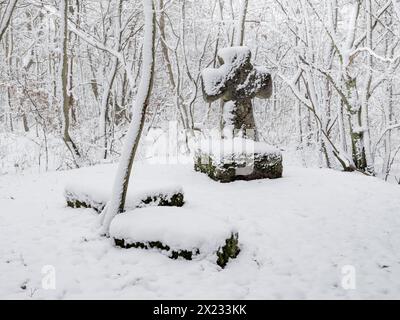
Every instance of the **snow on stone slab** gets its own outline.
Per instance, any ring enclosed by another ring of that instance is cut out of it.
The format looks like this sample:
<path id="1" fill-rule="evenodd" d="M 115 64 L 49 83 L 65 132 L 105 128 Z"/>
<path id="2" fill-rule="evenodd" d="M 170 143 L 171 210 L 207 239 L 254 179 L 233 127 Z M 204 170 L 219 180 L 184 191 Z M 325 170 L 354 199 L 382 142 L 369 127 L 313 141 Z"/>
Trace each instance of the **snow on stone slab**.
<path id="1" fill-rule="evenodd" d="M 139 207 L 163 205 L 167 203 L 172 205 L 176 201 L 180 205 L 183 201 L 183 189 L 179 186 L 172 186 L 168 187 L 162 187 L 145 189 L 135 192 L 129 192 L 126 204 L 127 209 L 133 209 Z M 82 207 L 87 208 L 91 208 L 100 213 L 104 208 L 106 204 L 111 198 L 110 193 L 105 192 L 104 189 L 96 187 L 92 188 L 84 188 L 80 185 L 69 184 L 65 189 L 64 193 L 68 206 L 78 208 Z"/>
<path id="2" fill-rule="evenodd" d="M 115 172 L 115 170 L 110 170 L 110 166 L 102 166 L 103 170 L 89 176 L 82 177 L 82 179 L 77 178 L 71 179 L 65 184 L 64 192 L 64 196 L 67 202 L 74 202 L 78 201 L 86 206 L 94 209 L 99 212 L 102 211 L 106 203 L 110 200 Z M 132 182 L 129 188 L 126 203 L 126 207 L 128 210 L 133 208 L 147 206 L 144 202 L 156 198 L 156 201 L 149 201 L 151 205 L 158 205 L 157 201 L 161 199 L 168 201 L 174 196 L 179 195 L 185 195 L 181 186 L 167 181 L 159 182 L 149 175 L 148 179 L 132 177 Z"/>
<path id="3" fill-rule="evenodd" d="M 225 245 L 225 241 L 238 231 L 228 223 L 221 219 L 196 212 L 185 208 L 163 207 L 149 207 L 135 210 L 118 215 L 113 220 L 110 227 L 110 236 L 115 239 L 124 240 L 126 244 L 139 243 L 160 242 L 164 245 L 169 247 L 172 251 L 190 251 L 195 252 L 199 250 L 201 256 L 216 253 L 218 249 Z"/>
<path id="4" fill-rule="evenodd" d="M 266 143 L 243 138 L 239 137 L 235 137 L 230 139 L 220 139 L 213 137 L 207 139 L 203 139 L 198 143 L 197 150 L 199 153 L 221 158 L 228 157 L 246 155 L 250 156 L 255 154 L 262 155 L 280 155 L 281 153 L 279 149 Z"/>

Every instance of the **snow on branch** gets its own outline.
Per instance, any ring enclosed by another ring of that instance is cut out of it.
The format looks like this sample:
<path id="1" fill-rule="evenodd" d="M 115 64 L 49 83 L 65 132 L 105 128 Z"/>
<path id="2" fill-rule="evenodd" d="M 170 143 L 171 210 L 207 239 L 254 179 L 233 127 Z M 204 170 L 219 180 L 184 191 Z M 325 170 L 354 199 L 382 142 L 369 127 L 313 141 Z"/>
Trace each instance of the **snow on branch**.
<path id="1" fill-rule="evenodd" d="M 359 53 L 366 52 L 375 58 L 384 62 L 391 63 L 395 63 L 400 59 L 400 55 L 397 56 L 393 58 L 389 58 L 381 56 L 377 54 L 370 48 L 366 47 L 361 47 L 363 48 L 358 48 L 353 51 L 350 55 L 351 59 L 354 59 Z"/>

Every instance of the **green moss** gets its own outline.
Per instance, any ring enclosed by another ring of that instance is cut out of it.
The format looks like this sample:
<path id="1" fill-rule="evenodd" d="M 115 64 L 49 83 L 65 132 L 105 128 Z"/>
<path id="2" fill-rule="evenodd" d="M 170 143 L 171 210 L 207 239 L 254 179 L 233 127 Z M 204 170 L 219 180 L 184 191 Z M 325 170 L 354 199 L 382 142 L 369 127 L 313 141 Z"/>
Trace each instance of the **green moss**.
<path id="1" fill-rule="evenodd" d="M 73 208 L 91 208 L 95 210 L 96 212 L 101 213 L 104 208 L 105 205 L 104 204 L 92 205 L 83 201 L 77 200 L 79 199 L 74 199 L 70 197 L 68 197 L 67 202 L 67 206 Z"/>
<path id="2" fill-rule="evenodd" d="M 186 260 L 192 260 L 194 255 L 195 256 L 197 255 L 201 252 L 197 249 L 194 251 L 183 250 L 177 251 L 172 251 L 170 257 L 170 258 L 175 260 L 179 258 L 180 257 Z"/>
<path id="3" fill-rule="evenodd" d="M 230 259 L 233 259 L 237 257 L 240 252 L 238 237 L 238 233 L 234 234 L 233 234 L 231 238 L 226 240 L 225 246 L 224 246 L 218 250 L 217 254 L 218 260 L 217 258 L 217 263 L 221 268 L 225 268 Z"/>
<path id="4" fill-rule="evenodd" d="M 239 180 L 243 180 L 247 181 L 261 179 L 274 179 L 281 178 L 283 173 L 283 160 L 281 154 L 269 154 L 265 155 L 259 154 L 255 154 L 253 159 L 247 160 L 246 156 L 226 158 L 220 161 L 212 159 L 209 155 L 203 154 L 197 154 L 195 160 L 195 170 L 207 174 L 211 179 L 223 183 L 227 183 Z M 242 169 L 246 169 L 246 163 L 251 163 L 251 167 L 248 167 L 249 173 L 244 174 Z"/>
<path id="5" fill-rule="evenodd" d="M 169 246 L 163 244 L 159 241 L 149 242 L 140 242 L 128 243 L 124 241 L 126 240 L 120 239 L 114 239 L 116 246 L 127 249 L 133 248 L 142 249 L 158 249 L 164 251 L 166 251 L 170 253 L 169 257 L 176 260 L 180 257 L 186 260 L 192 260 L 193 256 L 197 255 L 201 252 L 197 249 L 193 250 L 194 251 L 188 250 L 182 250 L 174 251 L 176 250 L 171 250 Z"/>
<path id="6" fill-rule="evenodd" d="M 141 249 L 156 249 L 168 252 L 169 254 L 169 258 L 174 259 L 182 258 L 186 260 L 192 260 L 196 256 L 200 254 L 200 249 L 186 250 L 172 250 L 168 245 L 164 244 L 159 241 L 147 242 L 127 242 L 123 239 L 114 239 L 115 245 L 122 248 L 128 249 L 132 248 Z M 230 238 L 225 241 L 225 245 L 219 248 L 216 253 L 217 257 L 217 261 L 216 262 L 221 268 L 225 268 L 230 259 L 236 258 L 240 252 L 239 245 L 238 236 L 237 232 L 230 237 Z"/>
<path id="7" fill-rule="evenodd" d="M 145 205 L 163 206 L 174 207 L 182 207 L 184 204 L 184 193 L 178 192 L 171 196 L 165 194 L 161 194 L 150 196 L 145 199 L 141 200 L 137 207 L 142 207 Z M 73 208 L 90 208 L 94 209 L 97 213 L 101 213 L 105 207 L 105 203 L 97 203 L 93 201 L 85 201 L 78 199 L 75 195 L 67 193 L 65 197 L 66 197 L 67 206 Z"/>
<path id="8" fill-rule="evenodd" d="M 181 193 L 176 193 L 171 196 L 162 194 L 155 196 L 153 196 L 149 197 L 141 201 L 141 203 L 146 205 L 153 204 L 153 203 L 159 205 L 157 206 L 178 207 L 182 207 L 184 204 L 184 195 Z"/>
<path id="9" fill-rule="evenodd" d="M 206 174 L 212 179 L 217 181 L 216 168 L 213 164 L 212 158 L 209 156 L 202 154 L 200 154 L 196 156 L 195 163 L 195 171 L 201 172 Z"/>

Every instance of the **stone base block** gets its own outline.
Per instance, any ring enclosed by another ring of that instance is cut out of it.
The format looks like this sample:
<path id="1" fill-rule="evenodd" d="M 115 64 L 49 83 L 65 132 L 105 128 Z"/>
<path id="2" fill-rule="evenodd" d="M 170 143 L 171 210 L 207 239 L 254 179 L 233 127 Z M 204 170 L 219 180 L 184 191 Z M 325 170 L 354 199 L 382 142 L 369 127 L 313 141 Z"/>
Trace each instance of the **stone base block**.
<path id="1" fill-rule="evenodd" d="M 211 154 L 203 152 L 197 152 L 195 158 L 195 170 L 207 174 L 211 179 L 223 183 L 227 183 L 239 180 L 244 180 L 246 181 L 262 179 L 276 179 L 282 177 L 283 171 L 282 156 L 280 152 L 266 153 L 256 153 L 250 156 L 245 154 L 240 155 L 234 154 L 221 157 L 216 157 Z"/>
<path id="2" fill-rule="evenodd" d="M 115 245 L 122 248 L 128 249 L 132 248 L 149 250 L 150 249 L 157 249 L 166 252 L 170 258 L 175 260 L 179 258 L 182 258 L 186 260 L 193 260 L 193 258 L 200 255 L 201 253 L 200 249 L 196 248 L 192 249 L 188 249 L 172 250 L 168 245 L 163 243 L 159 241 L 141 242 L 137 242 L 131 243 L 123 239 L 118 239 L 114 238 Z M 221 268 L 225 268 L 228 263 L 230 259 L 236 258 L 240 252 L 238 238 L 238 233 L 232 234 L 230 238 L 225 240 L 225 245 L 222 245 L 215 254 L 216 254 L 217 258 L 216 262 Z"/>
<path id="3" fill-rule="evenodd" d="M 113 220 L 110 227 L 110 235 L 114 240 L 116 246 L 127 249 L 131 248 L 151 250 L 157 250 L 163 253 L 172 259 L 176 259 L 181 258 L 187 260 L 207 259 L 214 262 L 223 268 L 227 265 L 230 260 L 236 258 L 240 251 L 237 230 L 226 222 L 217 218 L 201 214 L 195 213 L 191 210 L 183 208 L 178 209 L 170 207 L 150 207 L 135 210 L 118 215 Z"/>
<path id="4" fill-rule="evenodd" d="M 184 204 L 184 193 L 178 189 L 172 189 L 170 190 L 147 192 L 143 192 L 131 195 L 127 202 L 127 210 L 131 210 L 137 208 L 141 208 L 149 206 L 172 207 L 182 207 Z M 75 190 L 65 189 L 64 195 L 66 200 L 67 206 L 73 208 L 92 208 L 98 213 L 102 212 L 106 204 L 109 199 L 106 197 L 100 197 L 95 195 L 95 193 L 91 194 L 90 191 L 82 192 L 76 192 Z"/>

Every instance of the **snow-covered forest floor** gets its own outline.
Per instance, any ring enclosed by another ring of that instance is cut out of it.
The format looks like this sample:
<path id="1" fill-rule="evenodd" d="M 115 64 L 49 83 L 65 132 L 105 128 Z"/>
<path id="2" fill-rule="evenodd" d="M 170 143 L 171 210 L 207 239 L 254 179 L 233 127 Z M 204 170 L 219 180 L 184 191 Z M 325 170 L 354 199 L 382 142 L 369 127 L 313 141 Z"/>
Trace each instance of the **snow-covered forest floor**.
<path id="1" fill-rule="evenodd" d="M 400 241 L 400 186 L 356 173 L 346 173 L 325 169 L 310 169 L 286 166 L 283 179 L 220 184 L 193 170 L 191 165 L 159 165 L 140 162 L 134 164 L 132 185 L 139 189 L 143 186 L 156 188 L 173 183 L 181 185 L 184 189 L 187 208 L 198 215 L 206 214 L 227 220 L 238 229 L 242 253 L 223 270 L 207 259 L 188 261 L 170 259 L 156 251 L 116 249 L 111 239 L 99 236 L 99 216 L 91 209 L 67 209 L 63 194 L 64 186 L 70 182 L 90 184 L 92 180 L 95 187 L 100 188 L 98 181 L 103 181 L 105 190 L 109 190 L 116 167 L 110 164 L 70 171 L 39 174 L 0 175 L 0 297 L 23 299 L 60 298 L 65 299 L 101 298 L 118 299 L 185 299 L 198 298 L 217 299 L 350 298 L 400 298 Z M 54 265 L 56 273 L 56 290 L 42 290 L 43 266 Z M 346 290 L 342 287 L 343 267 L 348 265 L 356 267 L 356 290 Z"/>

